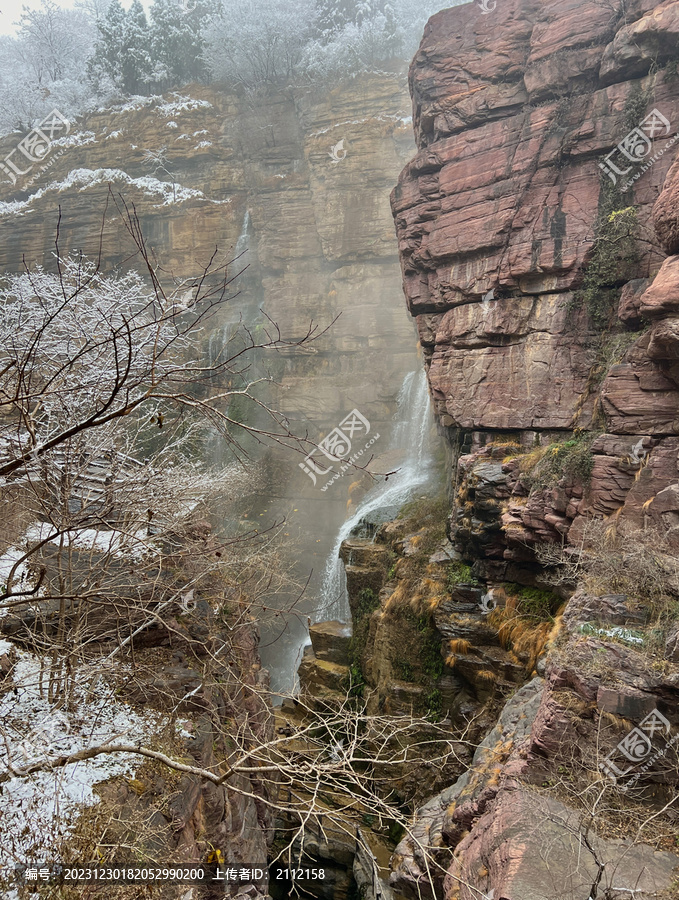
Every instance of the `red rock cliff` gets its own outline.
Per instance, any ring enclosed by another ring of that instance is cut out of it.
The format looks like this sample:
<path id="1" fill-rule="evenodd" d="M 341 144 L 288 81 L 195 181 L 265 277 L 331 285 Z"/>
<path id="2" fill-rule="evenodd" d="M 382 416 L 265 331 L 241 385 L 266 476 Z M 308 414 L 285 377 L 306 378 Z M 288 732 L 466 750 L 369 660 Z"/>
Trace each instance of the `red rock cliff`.
<path id="1" fill-rule="evenodd" d="M 549 492 L 526 500 L 514 468 L 496 464 L 502 485 L 504 539 L 490 543 L 475 530 L 487 558 L 515 559 L 517 542 L 580 534 L 579 518 L 620 512 L 639 520 L 641 508 L 667 526 L 679 513 L 673 486 L 677 480 L 679 352 L 679 258 L 665 254 L 679 252 L 679 166 L 672 166 L 679 115 L 679 86 L 675 62 L 679 21 L 679 3 L 636 0 L 628 5 L 581 0 L 540 3 L 533 0 L 499 0 L 489 15 L 474 3 L 442 11 L 431 19 L 409 73 L 419 151 L 402 173 L 392 197 L 408 308 L 417 321 L 438 420 L 463 448 L 475 450 L 500 433 L 526 446 L 557 441 L 576 429 L 603 433 L 592 446 L 594 470 L 589 491 L 566 483 L 558 497 Z M 631 215 L 634 248 L 629 258 L 619 253 L 624 231 L 614 230 Z M 469 548 L 475 509 L 468 522 L 458 510 L 459 543 Z M 620 307 L 604 324 L 595 310 L 608 302 Z M 597 271 L 608 250 L 609 273 L 597 281 Z M 462 477 L 474 471 L 478 456 L 463 461 Z M 589 285 L 590 300 L 582 301 L 582 290 Z M 610 176 L 601 168 L 608 156 Z"/>
<path id="2" fill-rule="evenodd" d="M 679 161 L 674 162 L 679 111 L 676 62 L 679 3 L 491 0 L 485 12 L 474 2 L 433 16 L 409 72 L 419 152 L 403 172 L 392 196 L 408 308 L 417 321 L 438 421 L 452 439 L 455 497 L 451 533 L 455 549 L 473 569 L 452 563 L 452 580 L 476 576 L 482 584 L 454 584 L 433 616 L 451 651 L 445 665 L 468 691 L 472 666 L 484 666 L 484 680 L 500 692 L 505 676 L 488 626 L 499 628 L 497 641 L 515 662 L 526 658 L 534 679 L 509 696 L 495 727 L 479 744 L 469 767 L 456 782 L 417 811 L 413 835 L 404 838 L 393 857 L 391 882 L 401 895 L 459 900 L 591 900 L 595 898 L 678 898 L 676 821 L 664 817 L 678 795 L 679 610 Z M 530 607 L 545 574 L 534 553 L 536 543 L 553 560 L 586 562 L 556 587 L 567 603 L 540 619 Z M 664 731 L 631 758 L 629 745 L 658 721 Z M 433 854 L 445 876 L 429 878 L 424 847 Z M 474 591 L 498 610 L 480 609 Z M 502 593 L 523 583 L 513 602 Z M 650 834 L 649 819 L 663 825 Z"/>

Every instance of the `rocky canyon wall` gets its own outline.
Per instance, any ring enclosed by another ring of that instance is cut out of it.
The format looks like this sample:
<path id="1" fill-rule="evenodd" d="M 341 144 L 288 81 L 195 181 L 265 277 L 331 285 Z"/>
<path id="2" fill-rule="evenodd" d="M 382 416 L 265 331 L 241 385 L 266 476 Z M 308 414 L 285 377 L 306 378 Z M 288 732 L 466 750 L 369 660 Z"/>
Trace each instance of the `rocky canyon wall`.
<path id="1" fill-rule="evenodd" d="M 61 254 L 81 252 L 96 260 L 101 250 L 103 270 L 134 268 L 133 249 L 108 190 L 135 210 L 165 288 L 199 274 L 215 252 L 220 263 L 239 257 L 229 269 L 232 275 L 247 267 L 234 284 L 239 293 L 211 329 L 195 336 L 214 359 L 240 319 L 252 330 L 272 320 L 286 338 L 302 338 L 313 322 L 323 334 L 307 347 L 291 348 L 258 362 L 274 379 L 267 398 L 296 434 L 316 442 L 356 407 L 369 422 L 372 434 L 383 436 L 374 453 L 386 450 L 398 393 L 405 375 L 419 368 L 415 330 L 400 302 L 400 273 L 389 203 L 390 188 L 414 147 L 405 72 L 353 78 L 332 88 L 312 86 L 249 98 L 220 89 L 194 86 L 163 98 L 134 98 L 124 104 L 94 112 L 70 124 L 70 134 L 53 142 L 48 154 L 15 184 L 0 184 L 0 271 L 14 272 L 40 265 L 53 271 L 56 233 Z M 308 605 L 283 634 L 263 624 L 265 663 L 277 665 L 273 686 L 291 687 L 297 653 L 306 638 L 306 613 L 313 614 L 325 562 L 348 507 L 371 483 L 358 472 L 323 492 L 299 468 L 300 457 L 290 449 L 274 447 L 252 453 L 260 464 L 251 494 L 228 507 L 211 509 L 213 524 L 265 528 L 285 518 L 280 568 L 293 567 L 302 585 L 314 573 L 303 602 Z M 168 846 L 191 858 L 202 857 L 208 845 L 224 853 L 224 859 L 262 863 L 271 834 L 271 817 L 253 786 L 254 798 L 235 797 L 190 778 L 175 786 L 174 819 L 165 827 Z M 168 613 L 159 637 L 160 654 L 153 664 L 152 687 L 205 697 L 206 718 L 224 730 L 252 712 L 243 698 L 213 691 L 199 666 L 178 653 L 172 637 L 180 627 Z M 110 804 L 125 809 L 145 807 L 168 791 L 159 775 L 151 773 L 130 788 L 113 781 L 105 791 Z M 186 738 L 195 763 L 211 767 L 223 749 L 220 736 L 195 715 L 195 737 Z M 255 628 L 245 627 L 247 685 L 267 686 Z M 199 654 L 210 654 L 217 630 L 211 619 L 193 635 Z M 0 141 L 0 157 L 5 158 L 23 136 L 10 135 Z M 256 737 L 270 738 L 268 717 Z M 150 702 L 143 696 L 133 696 L 132 703 Z M 175 656 L 162 656 L 169 645 Z"/>
<path id="2" fill-rule="evenodd" d="M 417 323 L 438 418 L 456 444 L 471 450 L 491 438 L 515 441 L 526 447 L 548 443 L 579 430 L 603 433 L 592 447 L 594 471 L 588 496 L 582 497 L 582 486 L 527 501 L 519 486 L 515 505 L 505 503 L 504 540 L 486 540 L 490 559 L 513 558 L 512 543 L 565 537 L 578 517 L 623 512 L 641 522 L 641 507 L 655 522 L 669 523 L 675 510 L 666 489 L 676 481 L 677 385 L 675 326 L 676 263 L 665 255 L 676 251 L 676 166 L 671 169 L 679 108 L 679 83 L 675 72 L 677 4 L 638 3 L 622 7 L 597 3 L 539 4 L 506 2 L 484 17 L 473 4 L 433 16 L 410 72 L 419 152 L 404 170 L 392 197 L 408 306 Z M 516 471 L 486 462 L 485 474 L 476 473 L 485 490 L 506 500 L 515 494 Z M 617 252 L 622 236 L 611 232 L 616 217 L 633 211 L 635 243 L 633 266 Z M 614 293 L 619 315 L 603 325 L 582 297 L 585 287 L 596 301 Z M 467 517 L 460 523 L 467 540 L 485 514 L 470 495 Z M 592 277 L 605 248 L 617 267 L 613 277 Z M 628 156 L 615 148 L 627 140 Z"/>
<path id="3" fill-rule="evenodd" d="M 287 360 L 279 394 L 281 410 L 295 420 L 307 421 L 315 431 L 335 424 L 348 405 L 361 400 L 366 413 L 378 419 L 412 359 L 412 330 L 393 302 L 400 289 L 388 197 L 391 183 L 413 149 L 407 91 L 403 74 L 358 78 L 330 90 L 320 86 L 250 98 L 197 86 L 164 98 L 142 98 L 91 114 L 71 124 L 70 134 L 53 143 L 44 173 L 38 164 L 13 187 L 6 181 L 0 186 L 1 270 L 17 271 L 24 263 L 50 265 L 60 209 L 60 251 L 78 250 L 96 258 L 108 185 L 135 206 L 150 247 L 157 256 L 167 281 L 196 275 L 217 247 L 220 260 L 231 260 L 236 248 L 243 254 L 230 270 L 234 274 L 247 265 L 249 271 L 237 284 L 242 294 L 232 305 L 262 307 L 288 335 L 304 335 L 311 319 L 323 329 L 340 315 L 337 325 L 313 347 L 313 364 Z M 104 266 L 124 265 L 129 248 L 119 221 L 109 216 L 103 236 Z M 0 147 L 3 157 L 13 149 L 21 135 L 4 137 Z M 363 361 L 374 350 L 370 383 L 363 381 Z"/>
<path id="4" fill-rule="evenodd" d="M 408 308 L 416 320 L 439 424 L 449 438 L 453 466 L 449 597 L 434 604 L 433 620 L 441 636 L 445 666 L 469 693 L 481 667 L 495 700 L 511 663 L 527 665 L 522 688 L 505 692 L 505 706 L 461 778 L 418 810 L 413 833 L 402 841 L 392 861 L 391 886 L 402 895 L 511 900 L 677 897 L 676 820 L 667 813 L 679 786 L 675 743 L 679 676 L 676 651 L 679 466 L 677 301 L 678 167 L 674 140 L 679 122 L 679 83 L 676 72 L 679 4 L 499 1 L 494 5 L 467 4 L 433 16 L 409 72 L 418 152 L 402 173 L 392 197 Z M 427 871 L 425 845 L 445 875 L 431 879 Z M 492 708 L 477 689 L 473 699 L 476 715 Z M 384 620 L 384 604 L 372 621 Z"/>
<path id="5" fill-rule="evenodd" d="M 51 267 L 58 219 L 61 253 L 77 250 L 96 258 L 109 186 L 135 208 L 165 284 L 196 275 L 216 251 L 219 262 L 239 257 L 230 269 L 232 275 L 247 267 L 234 286 L 240 291 L 221 318 L 199 337 L 214 357 L 240 318 L 253 329 L 274 320 L 285 338 L 302 338 L 313 324 L 320 336 L 308 345 L 263 355 L 257 375 L 272 374 L 268 400 L 298 435 L 317 442 L 356 407 L 370 423 L 373 435 L 381 436 L 370 453 L 379 457 L 387 447 L 398 392 L 405 375 L 419 368 L 415 330 L 402 306 L 399 267 L 389 203 L 390 188 L 414 149 L 405 72 L 357 77 L 331 87 L 314 85 L 249 97 L 218 88 L 192 87 L 163 98 L 138 98 L 71 123 L 70 134 L 54 143 L 43 165 L 36 165 L 16 186 L 0 185 L 0 266 L 5 272 L 40 263 Z M 252 444 L 247 447 L 265 464 L 253 480 L 252 493 L 234 509 L 212 511 L 216 519 L 233 517 L 265 527 L 285 519 L 285 550 L 301 585 L 310 577 L 303 613 L 314 615 L 326 560 L 348 507 L 372 483 L 356 471 L 322 492 L 299 466 L 302 456 L 280 447 L 266 448 Z M 104 267 L 130 266 L 131 243 L 109 205 L 102 241 Z M 294 637 L 283 651 L 289 632 L 274 647 L 274 683 L 290 686 L 305 629 L 293 620 Z M 3 159 L 21 138 L 14 134 L 0 141 Z M 393 468 L 394 458 L 374 461 L 378 471 Z"/>

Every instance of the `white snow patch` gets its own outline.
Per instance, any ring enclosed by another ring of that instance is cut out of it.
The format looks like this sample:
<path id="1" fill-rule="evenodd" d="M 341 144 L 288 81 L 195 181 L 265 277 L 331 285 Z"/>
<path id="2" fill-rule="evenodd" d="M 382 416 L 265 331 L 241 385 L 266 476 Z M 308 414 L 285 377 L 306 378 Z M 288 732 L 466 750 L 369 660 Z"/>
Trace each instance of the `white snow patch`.
<path id="1" fill-rule="evenodd" d="M 113 138 L 117 138 L 121 136 L 123 132 L 119 130 L 111 132 L 109 135 L 106 136 L 106 140 L 108 140 Z"/>
<path id="2" fill-rule="evenodd" d="M 96 110 L 99 113 L 107 113 L 116 114 L 139 110 L 160 100 L 162 100 L 162 96 L 158 95 L 147 96 L 133 95 L 127 102 L 117 105 L 101 107 Z"/>
<path id="3" fill-rule="evenodd" d="M 0 587 L 4 587 L 15 564 L 25 555 L 25 551 L 18 548 L 9 548 L 0 557 Z M 13 584 L 14 588 L 19 583 L 25 580 L 28 574 L 25 566 L 22 562 L 18 567 L 14 575 Z M 0 616 L 4 611 L 0 609 Z"/>
<path id="4" fill-rule="evenodd" d="M 579 630 L 584 634 L 599 635 L 605 637 L 615 637 L 628 643 L 637 644 L 643 644 L 643 636 L 637 631 L 619 626 L 612 626 L 607 628 L 594 626 L 590 623 L 584 623 L 579 626 Z"/>
<path id="5" fill-rule="evenodd" d="M 204 141 L 206 140 L 199 142 L 194 149 L 199 149 L 205 147 L 211 147 L 213 142 L 209 141 Z"/>
<path id="6" fill-rule="evenodd" d="M 176 122 L 174 121 L 170 121 L 166 123 L 167 127 L 174 128 L 178 128 L 178 126 Z"/>
<path id="7" fill-rule="evenodd" d="M 149 176 L 133 178 L 120 169 L 103 168 L 95 170 L 80 168 L 71 171 L 65 180 L 58 182 L 52 182 L 23 201 L 0 202 L 0 215 L 21 214 L 28 211 L 33 202 L 48 193 L 57 192 L 76 187 L 83 191 L 94 185 L 110 182 L 119 182 L 141 190 L 147 195 L 162 197 L 162 205 L 169 205 L 191 199 L 204 199 L 217 204 L 231 201 L 208 200 L 202 191 L 196 190 L 165 182 Z"/>
<path id="8" fill-rule="evenodd" d="M 69 148 L 77 146 L 83 146 L 88 144 L 97 143 L 97 139 L 95 133 L 91 131 L 79 132 L 53 140 L 50 144 L 51 148 Z"/>
<path id="9" fill-rule="evenodd" d="M 172 116 L 185 111 L 189 111 L 202 108 L 212 108 L 212 104 L 204 100 L 199 100 L 189 97 L 180 95 L 174 92 L 170 95 L 176 99 L 158 105 L 157 110 L 161 115 L 168 116 Z"/>
<path id="10" fill-rule="evenodd" d="M 318 131 L 310 133 L 310 137 L 316 137 L 327 133 L 337 128 L 344 126 L 358 124 L 363 124 L 377 117 L 366 117 L 362 119 L 350 120 L 341 121 L 343 122 L 334 123 L 327 127 Z"/>
<path id="11" fill-rule="evenodd" d="M 145 529 L 140 530 L 135 533 L 128 533 L 117 530 L 89 529 L 78 529 L 60 535 L 49 523 L 37 522 L 28 527 L 19 543 L 20 546 L 7 548 L 0 556 L 0 588 L 4 588 L 14 566 L 24 556 L 28 550 L 43 541 L 56 545 L 61 541 L 66 545 L 82 551 L 103 553 L 135 560 L 140 560 L 151 555 L 157 555 L 159 551 Z M 14 573 L 12 584 L 13 590 L 27 590 L 32 587 L 27 566 L 22 561 Z M 0 608 L 0 617 L 8 614 L 9 608 Z"/>
<path id="12" fill-rule="evenodd" d="M 79 669 L 71 709 L 58 710 L 51 706 L 45 697 L 48 673 L 42 673 L 39 658 L 19 649 L 13 676 L 16 692 L 11 691 L 0 698 L 0 771 L 7 771 L 7 764 L 18 767 L 43 759 L 71 753 L 112 740 L 149 743 L 149 736 L 168 721 L 159 713 L 151 712 L 140 715 L 117 697 L 113 686 L 102 672 L 101 663 Z M 122 754 L 112 754 L 69 765 L 49 773 L 43 772 L 22 778 L 12 778 L 2 785 L 3 810 L 0 840 L 0 865 L 13 866 L 22 863 L 52 864 L 56 862 L 60 839 L 72 829 L 80 810 L 99 802 L 92 788 L 98 783 L 114 776 L 133 772 L 141 758 Z M 11 646 L 8 641 L 0 641 L 0 654 L 8 652 Z"/>
<path id="13" fill-rule="evenodd" d="M 193 133 L 193 137 L 199 136 L 203 134 L 207 134 L 209 130 L 205 129 L 201 129 L 201 130 L 196 131 Z"/>
<path id="14" fill-rule="evenodd" d="M 36 544 L 44 540 L 56 544 L 62 539 L 66 545 L 82 550 L 106 553 L 116 556 L 122 556 L 138 559 L 149 554 L 156 555 L 158 551 L 144 529 L 132 534 L 113 529 L 109 530 L 86 528 L 70 531 L 60 536 L 49 523 L 38 523 L 29 527 L 24 538 L 28 544 Z"/>
<path id="15" fill-rule="evenodd" d="M 310 133 L 309 137 L 316 137 L 327 133 L 338 128 L 350 125 L 357 125 L 364 124 L 371 121 L 391 121 L 404 124 L 408 124 L 412 123 L 412 116 L 405 117 L 391 114 L 366 117 L 361 119 L 347 120 L 333 124 L 325 128 L 315 132 Z"/>

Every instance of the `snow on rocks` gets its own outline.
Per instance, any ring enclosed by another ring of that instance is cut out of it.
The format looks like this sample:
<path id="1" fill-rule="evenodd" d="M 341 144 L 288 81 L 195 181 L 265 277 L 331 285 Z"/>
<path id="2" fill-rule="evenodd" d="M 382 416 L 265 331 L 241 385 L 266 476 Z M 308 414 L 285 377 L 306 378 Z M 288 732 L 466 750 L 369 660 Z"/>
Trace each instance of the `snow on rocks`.
<path id="1" fill-rule="evenodd" d="M 5 773 L 9 765 L 15 768 L 44 759 L 50 759 L 114 740 L 123 740 L 127 743 L 149 742 L 149 736 L 167 724 L 167 718 L 156 712 L 139 714 L 117 696 L 100 663 L 80 668 L 74 681 L 73 697 L 68 709 L 54 709 L 46 698 L 49 675 L 35 655 L 17 649 L 11 687 L 0 698 L 0 773 Z M 104 754 L 84 762 L 77 762 L 49 772 L 39 772 L 23 778 L 13 777 L 2 784 L 3 827 L 0 836 L 0 865 L 12 867 L 19 864 L 54 862 L 60 843 L 74 827 L 79 811 L 99 801 L 93 789 L 96 784 L 117 775 L 133 774 L 140 758 L 124 754 Z M 12 649 L 10 642 L 0 640 L 0 657 Z"/>
<path id="2" fill-rule="evenodd" d="M 82 146 L 90 144 L 97 143 L 97 137 L 93 131 L 81 131 L 76 133 L 52 140 L 50 143 L 50 149 L 58 148 L 59 149 L 65 149 Z"/>
<path id="3" fill-rule="evenodd" d="M 99 107 L 95 112 L 106 114 L 117 114 L 140 110 L 163 99 L 161 95 L 153 95 L 149 96 L 137 95 L 133 95 L 124 103 L 115 105 Z"/>
<path id="4" fill-rule="evenodd" d="M 159 197 L 163 200 L 160 205 L 166 206 L 192 199 L 208 200 L 201 191 L 162 181 L 150 176 L 134 178 L 119 169 L 101 168 L 96 170 L 81 168 L 72 170 L 66 178 L 59 182 L 53 182 L 35 192 L 28 199 L 21 201 L 0 202 L 0 215 L 16 215 L 30 212 L 33 203 L 46 194 L 76 188 L 82 191 L 95 185 L 113 182 L 136 188 L 153 197 Z M 213 203 L 231 202 L 207 200 Z"/>
<path id="5" fill-rule="evenodd" d="M 157 106 L 157 112 L 164 116 L 173 116 L 186 111 L 190 111 L 202 108 L 212 108 L 212 104 L 204 100 L 199 100 L 173 92 L 169 95 L 175 99 L 164 103 Z"/>

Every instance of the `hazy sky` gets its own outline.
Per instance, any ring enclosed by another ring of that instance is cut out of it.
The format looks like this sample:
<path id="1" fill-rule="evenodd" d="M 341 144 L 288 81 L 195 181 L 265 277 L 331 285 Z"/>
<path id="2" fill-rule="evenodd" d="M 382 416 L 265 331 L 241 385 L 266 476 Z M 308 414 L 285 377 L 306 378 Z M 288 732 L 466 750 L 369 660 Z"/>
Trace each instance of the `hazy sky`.
<path id="1" fill-rule="evenodd" d="M 18 19 L 23 5 L 21 0 L 3 0 L 0 3 L 0 34 L 15 34 L 14 20 Z M 33 7 L 39 5 L 35 0 L 27 0 L 26 5 Z M 63 0 L 57 0 L 60 5 L 64 5 Z"/>
<path id="2" fill-rule="evenodd" d="M 16 30 L 14 23 L 19 17 L 24 5 L 33 8 L 39 6 L 39 0 L 0 0 L 0 34 L 14 34 Z M 69 7 L 73 5 L 69 0 L 54 0 L 58 5 L 64 7 Z"/>
<path id="3" fill-rule="evenodd" d="M 40 0 L 0 0 L 0 35 L 5 34 L 16 34 L 16 28 L 13 23 L 19 19 L 23 6 L 27 6 L 34 9 L 40 5 Z M 64 8 L 72 8 L 74 5 L 73 0 L 55 0 L 56 4 Z M 122 0 L 123 7 L 128 8 L 131 4 L 132 0 Z M 142 0 L 142 4 L 148 9 L 149 4 L 148 0 Z"/>

